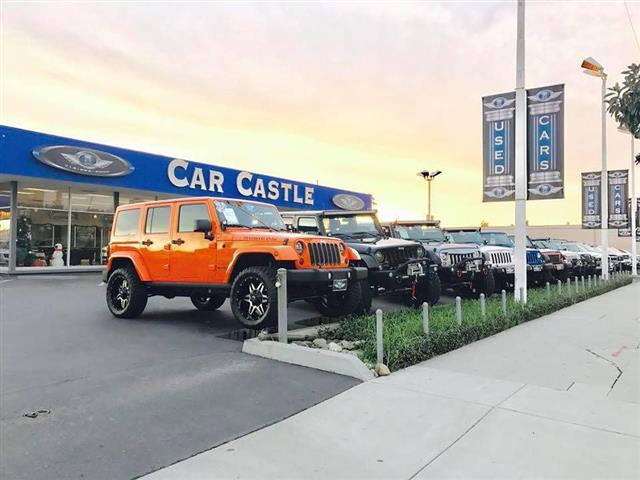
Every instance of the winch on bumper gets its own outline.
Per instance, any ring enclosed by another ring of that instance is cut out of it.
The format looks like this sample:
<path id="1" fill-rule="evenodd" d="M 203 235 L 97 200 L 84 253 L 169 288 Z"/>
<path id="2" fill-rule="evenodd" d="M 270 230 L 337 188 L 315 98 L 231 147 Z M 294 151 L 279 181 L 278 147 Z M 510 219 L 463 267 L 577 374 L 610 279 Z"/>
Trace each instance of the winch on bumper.
<path id="1" fill-rule="evenodd" d="M 415 282 L 420 280 L 428 275 L 429 269 L 436 271 L 438 265 L 432 264 L 426 259 L 419 260 L 413 259 L 390 268 L 381 266 L 376 270 L 369 271 L 369 282 L 378 289 L 382 289 L 388 291 L 394 291 L 411 288 Z"/>
<path id="2" fill-rule="evenodd" d="M 486 264 L 483 257 L 470 257 L 451 265 L 443 265 L 438 272 L 443 283 L 452 287 L 459 285 L 471 285 L 477 276 L 478 275 L 484 272 L 486 273 L 490 267 Z"/>

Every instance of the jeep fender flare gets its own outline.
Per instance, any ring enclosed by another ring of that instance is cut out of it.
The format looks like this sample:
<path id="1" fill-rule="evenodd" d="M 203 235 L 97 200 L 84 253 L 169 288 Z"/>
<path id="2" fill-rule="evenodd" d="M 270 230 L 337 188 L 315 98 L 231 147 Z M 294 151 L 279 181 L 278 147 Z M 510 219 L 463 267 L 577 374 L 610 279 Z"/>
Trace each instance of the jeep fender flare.
<path id="1" fill-rule="evenodd" d="M 140 280 L 144 282 L 152 280 L 141 255 L 136 251 L 130 251 L 128 252 L 116 252 L 110 255 L 107 265 L 107 271 L 109 275 L 113 268 L 113 262 L 119 260 L 125 259 L 132 264 Z"/>
<path id="2" fill-rule="evenodd" d="M 379 264 L 372 255 L 362 253 L 358 255 L 361 257 L 361 261 L 364 262 L 365 266 L 370 269 L 377 269 L 379 265 Z"/>
<path id="3" fill-rule="evenodd" d="M 283 261 L 296 261 L 299 257 L 295 251 L 291 246 L 279 245 L 278 246 L 262 247 L 254 247 L 238 248 L 233 254 L 232 258 L 227 267 L 225 274 L 225 281 L 230 282 L 237 264 L 240 258 L 244 255 L 260 254 L 272 256 L 274 262 Z"/>

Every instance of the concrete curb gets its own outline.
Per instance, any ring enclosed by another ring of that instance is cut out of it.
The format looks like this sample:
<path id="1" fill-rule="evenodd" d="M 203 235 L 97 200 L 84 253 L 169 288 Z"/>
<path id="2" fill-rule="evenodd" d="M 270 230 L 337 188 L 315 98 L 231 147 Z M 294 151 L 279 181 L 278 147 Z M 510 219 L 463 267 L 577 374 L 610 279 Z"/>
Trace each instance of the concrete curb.
<path id="1" fill-rule="evenodd" d="M 264 341 L 254 338 L 244 341 L 242 351 L 245 353 L 279 361 L 348 376 L 358 379 L 364 382 L 374 379 L 374 375 L 357 356 L 349 354 L 320 349 L 310 348 L 292 344 L 287 344 L 274 341 Z"/>

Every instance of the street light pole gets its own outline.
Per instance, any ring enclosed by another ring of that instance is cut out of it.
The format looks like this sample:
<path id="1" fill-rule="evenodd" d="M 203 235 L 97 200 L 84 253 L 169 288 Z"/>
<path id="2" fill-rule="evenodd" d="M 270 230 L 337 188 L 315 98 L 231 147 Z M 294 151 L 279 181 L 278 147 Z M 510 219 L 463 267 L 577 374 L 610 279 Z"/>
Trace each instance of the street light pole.
<path id="1" fill-rule="evenodd" d="M 601 276 L 603 280 L 609 279 L 608 218 L 608 186 L 606 136 L 606 85 L 607 75 L 604 70 L 604 67 L 591 57 L 588 57 L 581 63 L 584 73 L 601 78 L 601 97 L 602 121 L 601 160 L 602 164 L 601 169 L 601 244 L 602 254 L 601 267 L 602 269 Z"/>
<path id="2" fill-rule="evenodd" d="M 436 177 L 442 173 L 442 171 L 436 171 L 432 172 L 425 170 L 418 173 L 418 175 L 423 177 L 427 182 L 427 198 L 428 202 L 427 207 L 427 220 L 431 220 L 433 219 L 431 211 L 431 183 Z"/>
<path id="3" fill-rule="evenodd" d="M 636 221 L 637 203 L 635 189 L 635 167 L 634 136 L 629 132 L 631 143 L 631 169 L 630 173 L 631 189 L 631 203 L 630 207 L 631 223 L 632 236 L 631 239 L 632 243 L 631 247 L 632 261 L 632 276 L 637 277 L 637 236 L 636 231 L 637 225 Z"/>
<path id="4" fill-rule="evenodd" d="M 526 244 L 526 209 L 527 187 L 527 168 L 526 107 L 525 72 L 525 0 L 517 0 L 517 35 L 516 70 L 515 151 L 515 238 L 514 259 L 515 275 L 514 298 L 522 303 L 527 303 Z"/>

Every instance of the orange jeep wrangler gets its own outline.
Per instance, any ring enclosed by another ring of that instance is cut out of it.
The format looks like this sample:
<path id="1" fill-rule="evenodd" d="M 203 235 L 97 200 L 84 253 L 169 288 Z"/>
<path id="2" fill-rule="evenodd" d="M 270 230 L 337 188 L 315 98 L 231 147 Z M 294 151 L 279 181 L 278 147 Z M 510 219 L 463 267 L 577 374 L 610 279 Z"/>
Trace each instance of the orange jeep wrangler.
<path id="1" fill-rule="evenodd" d="M 196 308 L 203 310 L 216 310 L 230 297 L 231 309 L 236 319 L 245 327 L 259 329 L 273 325 L 277 318 L 277 297 L 276 272 L 278 268 L 287 268 L 288 300 L 306 299 L 315 305 L 322 314 L 339 315 L 352 313 L 360 302 L 367 269 L 350 265 L 359 259 L 359 254 L 338 239 L 290 233 L 275 206 L 259 202 L 203 197 L 149 202 L 118 207 L 114 219 L 107 266 L 102 278 L 106 283 L 106 302 L 111 313 L 117 317 L 134 318 L 143 312 L 149 296 L 160 295 L 167 297 L 188 296 Z"/>

